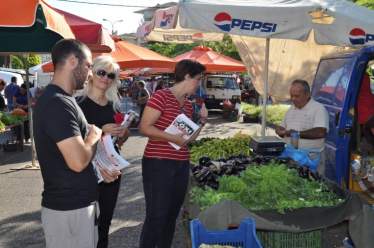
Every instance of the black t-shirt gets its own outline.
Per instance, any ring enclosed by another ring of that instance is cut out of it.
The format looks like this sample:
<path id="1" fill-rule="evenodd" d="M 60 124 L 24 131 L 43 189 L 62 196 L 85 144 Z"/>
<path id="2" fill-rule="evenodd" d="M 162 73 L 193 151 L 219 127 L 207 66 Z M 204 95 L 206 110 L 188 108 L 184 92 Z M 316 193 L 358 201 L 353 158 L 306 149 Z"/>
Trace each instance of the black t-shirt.
<path id="1" fill-rule="evenodd" d="M 88 97 L 84 97 L 82 98 L 78 98 L 77 101 L 85 116 L 88 122 L 88 123 L 93 124 L 100 128 L 101 129 L 103 125 L 110 123 L 115 123 L 114 117 L 115 113 L 112 102 L 108 102 L 105 106 L 102 106 L 98 104 L 93 101 Z"/>
<path id="2" fill-rule="evenodd" d="M 112 102 L 108 102 L 105 106 L 102 106 L 98 104 L 93 101 L 88 97 L 78 97 L 77 101 L 85 116 L 88 122 L 88 123 L 93 124 L 102 129 L 103 125 L 110 123 L 115 123 L 114 115 L 116 113 L 113 108 L 113 104 Z M 115 149 L 119 154 L 119 149 L 115 144 Z"/>
<path id="3" fill-rule="evenodd" d="M 57 143 L 65 139 L 75 136 L 81 136 L 84 138 L 87 132 L 87 122 L 81 110 L 73 97 L 69 95 L 58 86 L 51 84 L 46 87 L 42 96 L 38 99 L 34 113 L 34 122 L 35 144 L 44 184 L 44 191 L 42 195 L 42 206 L 56 210 L 72 210 L 82 208 L 89 205 L 97 199 L 97 181 L 92 164 L 88 165 L 83 171 L 79 173 L 75 172 L 69 168 L 57 146 Z"/>

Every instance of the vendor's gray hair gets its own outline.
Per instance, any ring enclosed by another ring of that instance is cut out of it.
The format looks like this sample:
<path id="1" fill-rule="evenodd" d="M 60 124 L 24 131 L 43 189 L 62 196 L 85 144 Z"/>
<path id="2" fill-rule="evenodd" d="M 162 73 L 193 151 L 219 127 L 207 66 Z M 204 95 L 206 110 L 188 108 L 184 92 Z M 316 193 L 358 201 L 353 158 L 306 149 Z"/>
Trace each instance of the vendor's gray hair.
<path id="1" fill-rule="evenodd" d="M 302 86 L 302 87 L 304 91 L 304 93 L 309 94 L 311 93 L 309 84 L 308 83 L 306 80 L 298 79 L 297 79 L 292 82 L 292 86 L 297 84 L 301 86 Z"/>

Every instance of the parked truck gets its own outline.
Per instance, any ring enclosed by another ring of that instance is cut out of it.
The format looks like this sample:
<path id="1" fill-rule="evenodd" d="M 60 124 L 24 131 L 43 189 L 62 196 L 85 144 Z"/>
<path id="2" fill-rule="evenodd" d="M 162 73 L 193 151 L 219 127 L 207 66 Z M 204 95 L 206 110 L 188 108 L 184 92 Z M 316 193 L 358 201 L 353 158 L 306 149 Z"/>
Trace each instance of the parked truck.
<path id="1" fill-rule="evenodd" d="M 315 100 L 323 104 L 329 113 L 329 131 L 326 138 L 326 144 L 325 148 L 326 156 L 326 169 L 325 173 L 327 177 L 335 181 L 341 185 L 355 191 L 365 191 L 364 185 L 358 186 L 357 183 L 352 181 L 353 176 L 351 172 L 351 164 L 355 161 L 351 161 L 361 153 L 359 147 L 363 137 L 357 120 L 358 112 L 358 97 L 360 93 L 361 83 L 365 73 L 370 64 L 374 63 L 374 46 L 359 49 L 324 57 L 320 61 L 313 84 L 312 91 L 312 95 Z"/>
<path id="2" fill-rule="evenodd" d="M 231 74 L 232 75 L 224 74 L 208 74 L 204 79 L 202 84 L 205 96 L 205 104 L 208 109 L 223 109 L 223 104 L 225 100 L 229 100 L 234 105 L 236 103 L 240 103 L 241 91 L 237 82 L 237 78 Z"/>

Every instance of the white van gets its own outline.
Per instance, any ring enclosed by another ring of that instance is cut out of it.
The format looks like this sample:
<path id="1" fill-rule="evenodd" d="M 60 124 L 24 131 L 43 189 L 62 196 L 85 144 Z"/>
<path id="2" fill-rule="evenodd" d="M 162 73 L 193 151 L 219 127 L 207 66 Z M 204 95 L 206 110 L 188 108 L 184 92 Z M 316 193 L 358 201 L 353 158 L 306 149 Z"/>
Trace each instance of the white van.
<path id="1" fill-rule="evenodd" d="M 237 82 L 236 77 L 232 75 L 218 74 L 207 74 L 203 82 L 203 88 L 205 95 L 205 104 L 208 109 L 222 109 L 224 101 L 228 99 L 234 104 L 236 103 L 240 103 L 241 91 Z"/>
<path id="2" fill-rule="evenodd" d="M 24 82 L 23 78 L 22 78 L 21 74 L 12 72 L 5 71 L 1 71 L 0 69 L 0 78 L 4 80 L 6 82 L 6 86 L 7 85 L 11 83 L 11 79 L 12 77 L 16 77 L 17 79 L 17 85 L 21 86 Z"/>

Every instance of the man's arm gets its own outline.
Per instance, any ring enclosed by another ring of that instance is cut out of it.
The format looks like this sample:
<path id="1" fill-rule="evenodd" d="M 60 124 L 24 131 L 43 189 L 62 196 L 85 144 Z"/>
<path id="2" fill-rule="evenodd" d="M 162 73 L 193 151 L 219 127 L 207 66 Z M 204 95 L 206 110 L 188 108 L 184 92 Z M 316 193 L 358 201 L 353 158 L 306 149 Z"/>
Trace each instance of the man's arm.
<path id="1" fill-rule="evenodd" d="M 300 136 L 300 138 L 309 139 L 316 139 L 325 138 L 327 133 L 327 129 L 322 127 L 315 127 L 317 128 L 312 128 L 307 130 L 301 131 L 299 132 Z"/>
<path id="2" fill-rule="evenodd" d="M 91 125 L 89 132 L 85 140 L 80 136 L 74 136 L 63 140 L 58 142 L 57 145 L 65 160 L 67 164 L 70 169 L 76 172 L 81 172 L 87 167 L 90 162 L 96 151 L 96 145 L 101 136 L 102 130 L 93 125 Z"/>
<path id="3" fill-rule="evenodd" d="M 286 136 L 287 130 L 283 127 L 278 125 L 275 127 L 275 131 L 278 136 L 282 137 L 282 138 Z"/>

